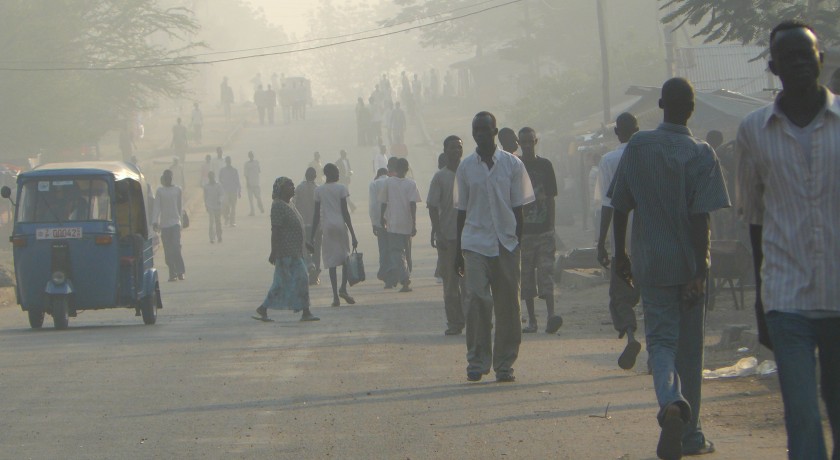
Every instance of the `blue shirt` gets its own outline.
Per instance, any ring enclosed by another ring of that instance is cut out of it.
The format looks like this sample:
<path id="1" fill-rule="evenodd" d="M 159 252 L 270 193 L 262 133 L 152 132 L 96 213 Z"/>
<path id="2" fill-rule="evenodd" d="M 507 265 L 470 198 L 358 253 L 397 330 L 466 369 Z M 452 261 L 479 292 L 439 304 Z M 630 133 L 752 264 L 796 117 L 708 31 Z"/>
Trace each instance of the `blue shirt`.
<path id="1" fill-rule="evenodd" d="M 632 235 L 632 259 L 634 279 L 642 286 L 672 286 L 686 284 L 700 271 L 709 267 L 696 267 L 695 254 L 691 239 L 690 216 L 709 212 L 731 206 L 718 159 L 713 149 L 705 142 L 692 137 L 688 127 L 663 122 L 656 130 L 638 132 L 629 140 L 608 194 L 613 208 L 624 213 L 634 212 Z"/>

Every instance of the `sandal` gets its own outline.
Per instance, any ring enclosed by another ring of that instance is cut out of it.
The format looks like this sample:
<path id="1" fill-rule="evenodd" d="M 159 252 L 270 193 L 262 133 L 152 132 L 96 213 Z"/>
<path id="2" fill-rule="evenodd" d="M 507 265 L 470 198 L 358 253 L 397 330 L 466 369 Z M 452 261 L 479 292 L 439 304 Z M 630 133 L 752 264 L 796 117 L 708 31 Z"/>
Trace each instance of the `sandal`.
<path id="1" fill-rule="evenodd" d="M 264 307 L 260 307 L 256 309 L 256 311 L 257 315 L 253 315 L 252 317 L 253 319 L 265 322 L 272 322 L 274 321 L 267 316 L 267 311 Z"/>
<path id="2" fill-rule="evenodd" d="M 347 292 L 339 292 L 339 297 L 340 297 L 345 300 L 348 304 L 355 304 L 355 302 L 354 298 L 350 296 Z"/>

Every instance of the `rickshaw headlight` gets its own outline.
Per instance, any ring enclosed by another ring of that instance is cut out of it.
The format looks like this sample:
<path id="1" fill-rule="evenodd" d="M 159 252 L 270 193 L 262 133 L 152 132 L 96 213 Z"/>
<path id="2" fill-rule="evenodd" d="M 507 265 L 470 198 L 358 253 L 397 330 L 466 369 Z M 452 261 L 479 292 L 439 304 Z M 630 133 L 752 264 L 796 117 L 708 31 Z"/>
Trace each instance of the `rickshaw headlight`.
<path id="1" fill-rule="evenodd" d="M 66 280 L 66 276 L 64 272 L 61 271 L 57 271 L 52 274 L 52 280 L 54 284 L 64 284 Z"/>

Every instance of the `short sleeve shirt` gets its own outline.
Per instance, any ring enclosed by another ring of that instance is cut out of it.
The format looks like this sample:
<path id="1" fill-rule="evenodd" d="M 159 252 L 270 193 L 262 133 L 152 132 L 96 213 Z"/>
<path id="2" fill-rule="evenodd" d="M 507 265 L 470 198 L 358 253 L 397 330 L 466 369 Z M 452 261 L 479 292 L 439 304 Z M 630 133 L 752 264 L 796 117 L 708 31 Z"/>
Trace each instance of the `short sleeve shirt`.
<path id="1" fill-rule="evenodd" d="M 550 208 L 554 206 L 554 197 L 558 195 L 557 183 L 552 163 L 547 159 L 539 157 L 529 160 L 522 159 L 524 165 L 530 178 L 535 197 L 535 201 L 523 207 L 524 219 L 523 234 L 539 234 L 554 230 L 554 222 L 551 218 Z"/>
<path id="2" fill-rule="evenodd" d="M 385 218 L 388 232 L 397 234 L 408 235 L 412 234 L 414 229 L 414 222 L 412 218 L 410 204 L 422 201 L 415 181 L 407 178 L 389 177 L 378 191 L 378 202 L 387 204 Z"/>
<path id="3" fill-rule="evenodd" d="M 427 200 L 427 206 L 430 208 L 437 208 L 439 219 L 439 234 L 442 239 L 449 240 L 455 240 L 457 237 L 457 212 L 454 206 L 454 201 L 453 194 L 455 182 L 455 172 L 445 167 L 436 172 L 430 184 Z"/>
<path id="4" fill-rule="evenodd" d="M 454 191 L 454 200 L 457 209 L 466 212 L 466 221 L 461 237 L 462 249 L 472 251 L 488 257 L 495 257 L 499 255 L 499 243 L 509 251 L 514 251 L 519 243 L 516 233 L 516 221 L 513 208 L 523 206 L 534 201 L 534 194 L 530 179 L 524 165 L 520 159 L 513 155 L 497 148 L 493 156 L 494 165 L 490 169 L 475 150 L 461 162 L 456 173 L 456 185 Z"/>
<path id="5" fill-rule="evenodd" d="M 718 159 L 713 149 L 705 142 L 692 137 L 687 127 L 663 122 L 656 130 L 638 132 L 629 141 L 621 160 L 608 196 L 614 209 L 624 213 L 634 212 L 632 235 L 633 252 L 632 257 L 634 278 L 643 286 L 671 286 L 685 284 L 706 267 L 697 267 L 690 232 L 689 216 L 731 206 Z"/>

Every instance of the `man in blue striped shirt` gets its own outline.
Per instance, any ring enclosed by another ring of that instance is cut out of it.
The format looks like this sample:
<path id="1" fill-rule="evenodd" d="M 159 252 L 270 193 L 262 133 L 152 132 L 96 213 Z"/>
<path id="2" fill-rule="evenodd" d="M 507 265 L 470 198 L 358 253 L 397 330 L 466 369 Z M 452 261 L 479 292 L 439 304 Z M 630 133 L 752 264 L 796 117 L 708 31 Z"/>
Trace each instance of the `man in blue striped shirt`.
<path id="1" fill-rule="evenodd" d="M 662 428 L 656 454 L 663 459 L 678 459 L 685 455 L 695 455 L 714 452 L 714 445 L 704 437 L 699 421 L 704 337 L 705 284 L 709 266 L 710 212 L 730 205 L 718 158 L 708 144 L 693 137 L 686 125 L 694 109 L 694 89 L 686 79 L 672 78 L 664 83 L 659 104 L 664 112 L 664 122 L 655 130 L 638 132 L 629 141 L 608 194 L 614 209 L 615 272 L 630 284 L 638 284 L 643 304 L 646 338 L 655 391 L 660 408 L 657 418 Z M 634 211 L 632 234 L 632 268 L 625 249 L 627 218 L 629 211 Z"/>

